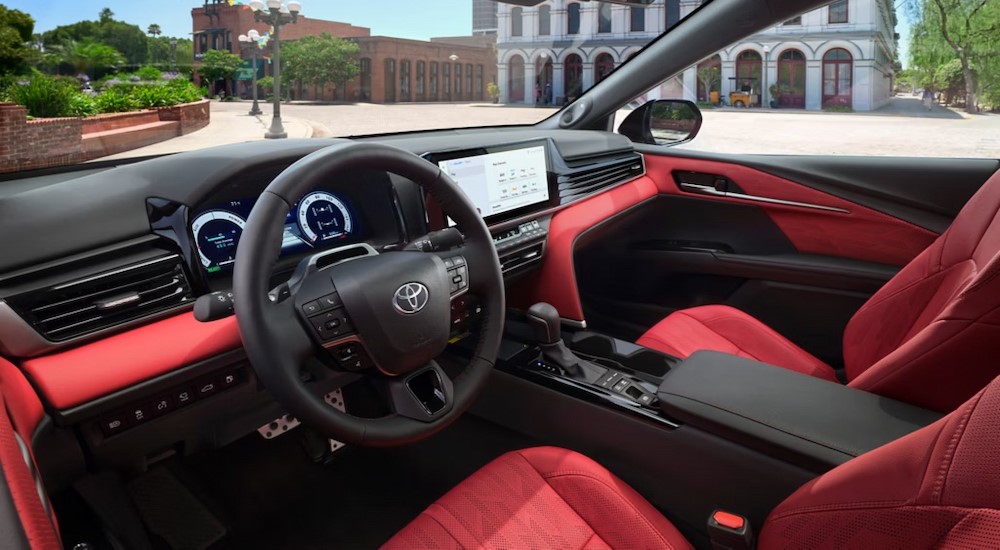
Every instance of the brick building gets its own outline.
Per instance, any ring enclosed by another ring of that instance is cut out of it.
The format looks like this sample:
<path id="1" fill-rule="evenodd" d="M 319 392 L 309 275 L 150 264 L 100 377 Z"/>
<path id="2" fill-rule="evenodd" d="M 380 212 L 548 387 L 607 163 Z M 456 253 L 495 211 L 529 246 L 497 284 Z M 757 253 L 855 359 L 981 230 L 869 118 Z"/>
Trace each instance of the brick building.
<path id="1" fill-rule="evenodd" d="M 488 40 L 477 39 L 467 43 L 456 38 L 426 41 L 371 35 L 370 29 L 345 23 L 308 18 L 300 15 L 296 23 L 283 26 L 281 30 L 282 43 L 303 37 L 325 33 L 355 41 L 360 47 L 359 57 L 360 75 L 351 82 L 327 85 L 322 88 L 296 83 L 290 87 L 291 98 L 298 100 L 364 101 L 376 103 L 454 101 L 482 101 L 487 99 L 486 86 L 497 79 L 497 60 L 495 46 Z M 255 22 L 252 11 L 242 6 L 230 6 L 226 0 L 206 0 L 204 6 L 192 9 L 195 67 L 209 49 L 220 49 L 240 54 L 239 35 L 255 29 L 262 34 L 268 30 L 267 24 Z M 229 93 L 245 96 L 250 94 L 249 82 L 218 82 Z M 270 66 L 266 65 L 264 71 L 271 74 Z"/>

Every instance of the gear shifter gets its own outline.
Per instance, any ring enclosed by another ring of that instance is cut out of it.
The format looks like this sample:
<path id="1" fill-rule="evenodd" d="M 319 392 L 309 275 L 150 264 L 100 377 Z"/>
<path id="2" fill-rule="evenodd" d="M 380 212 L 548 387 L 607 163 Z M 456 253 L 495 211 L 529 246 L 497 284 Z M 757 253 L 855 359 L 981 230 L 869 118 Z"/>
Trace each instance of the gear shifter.
<path id="1" fill-rule="evenodd" d="M 561 368 L 569 377 L 582 380 L 593 384 L 603 375 L 608 372 L 608 369 L 581 358 L 576 355 L 566 346 L 561 337 L 561 321 L 557 308 L 545 302 L 539 302 L 531 306 L 527 312 L 528 321 L 534 328 L 537 342 L 542 351 L 543 357 L 546 361 Z"/>

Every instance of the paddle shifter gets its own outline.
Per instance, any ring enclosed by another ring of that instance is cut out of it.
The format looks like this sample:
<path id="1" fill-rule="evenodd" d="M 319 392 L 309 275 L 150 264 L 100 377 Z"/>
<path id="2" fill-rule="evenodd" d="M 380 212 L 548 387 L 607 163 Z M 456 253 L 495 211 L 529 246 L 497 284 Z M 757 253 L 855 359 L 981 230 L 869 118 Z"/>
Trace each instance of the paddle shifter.
<path id="1" fill-rule="evenodd" d="M 527 316 L 529 322 L 534 328 L 537 342 L 542 351 L 543 359 L 550 364 L 560 367 L 569 377 L 585 381 L 589 383 L 595 383 L 608 372 L 608 369 L 581 358 L 576 355 L 566 346 L 561 337 L 561 321 L 557 308 L 547 303 L 541 302 L 533 305 L 528 309 Z"/>

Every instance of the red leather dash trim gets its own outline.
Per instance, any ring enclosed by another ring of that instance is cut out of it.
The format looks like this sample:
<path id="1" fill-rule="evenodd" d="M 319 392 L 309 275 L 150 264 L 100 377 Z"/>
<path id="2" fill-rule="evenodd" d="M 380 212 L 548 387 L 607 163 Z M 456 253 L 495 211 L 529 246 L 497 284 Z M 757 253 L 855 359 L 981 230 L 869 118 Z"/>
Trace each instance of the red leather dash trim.
<path id="1" fill-rule="evenodd" d="M 67 409 L 191 364 L 237 348 L 242 345 L 235 317 L 207 323 L 199 322 L 188 312 L 66 351 L 25 361 L 21 366 L 35 382 L 46 400 L 56 409 Z"/>
<path id="2" fill-rule="evenodd" d="M 705 160 L 645 155 L 647 175 L 656 182 L 659 193 L 689 196 L 712 200 L 751 204 L 764 210 L 800 252 L 856 259 L 901 266 L 909 262 L 932 243 L 937 236 L 932 232 L 891 216 L 785 179 L 745 166 Z M 737 184 L 746 194 L 844 209 L 848 214 L 729 198 L 705 196 L 681 191 L 675 183 L 672 174 L 675 170 L 700 172 L 725 176 Z"/>
<path id="3" fill-rule="evenodd" d="M 23 374 L 15 365 L 0 357 L 0 391 L 3 395 L 14 428 L 26 441 L 30 441 L 32 435 L 44 416 L 44 410 L 41 402 L 37 394 Z"/>

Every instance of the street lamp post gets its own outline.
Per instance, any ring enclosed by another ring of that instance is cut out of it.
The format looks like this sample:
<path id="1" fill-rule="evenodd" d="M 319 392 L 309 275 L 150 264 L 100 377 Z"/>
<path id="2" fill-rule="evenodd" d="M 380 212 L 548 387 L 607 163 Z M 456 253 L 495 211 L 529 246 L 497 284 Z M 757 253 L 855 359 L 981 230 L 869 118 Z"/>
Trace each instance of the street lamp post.
<path id="1" fill-rule="evenodd" d="M 770 49 L 770 45 L 764 45 L 763 47 L 764 57 L 762 73 L 762 87 L 761 91 L 762 107 L 769 107 L 769 99 L 767 94 L 769 93 L 767 81 L 768 73 L 768 60 Z"/>
<path id="2" fill-rule="evenodd" d="M 280 114 L 280 31 L 281 27 L 287 24 L 296 22 L 301 9 L 300 2 L 293 0 L 284 3 L 280 0 L 267 0 L 265 9 L 265 3 L 261 0 L 253 0 L 250 4 L 256 21 L 269 24 L 273 30 L 272 35 L 270 39 L 273 43 L 272 61 L 273 67 L 274 93 L 274 103 L 272 120 L 270 128 L 265 134 L 265 139 L 275 139 L 286 138 L 287 134 L 283 127 Z"/>
<path id="3" fill-rule="evenodd" d="M 171 38 L 169 42 L 171 54 L 171 71 L 177 73 L 176 58 L 176 50 L 178 42 L 177 38 Z"/>
<path id="4" fill-rule="evenodd" d="M 252 29 L 245 35 L 241 35 L 238 37 L 244 51 L 248 49 L 251 51 L 253 72 L 252 77 L 252 95 L 253 101 L 252 108 L 249 113 L 250 116 L 262 115 L 258 102 L 258 87 L 257 83 L 258 69 L 257 61 L 258 59 L 258 51 L 260 48 L 258 41 L 260 36 L 257 30 Z"/>

